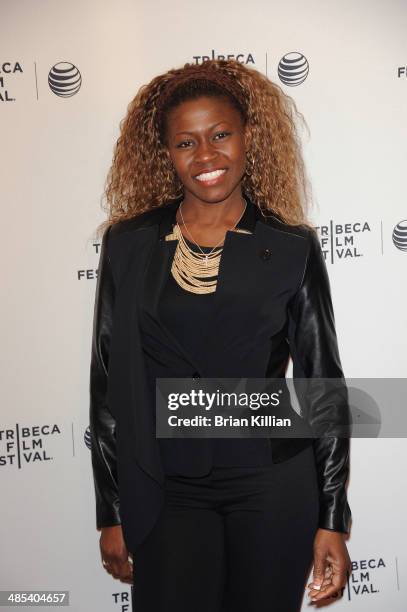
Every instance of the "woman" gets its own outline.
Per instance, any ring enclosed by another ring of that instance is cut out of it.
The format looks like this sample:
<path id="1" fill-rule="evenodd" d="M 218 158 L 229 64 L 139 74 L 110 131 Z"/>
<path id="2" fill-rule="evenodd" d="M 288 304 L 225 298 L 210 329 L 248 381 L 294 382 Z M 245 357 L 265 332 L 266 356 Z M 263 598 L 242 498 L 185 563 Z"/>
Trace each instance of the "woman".
<path id="1" fill-rule="evenodd" d="M 316 233 L 306 221 L 307 186 L 294 119 L 295 103 L 263 75 L 235 61 L 211 60 L 198 66 L 187 64 L 157 77 L 137 93 L 123 121 L 106 190 L 109 214 L 102 240 L 93 329 L 90 420 L 97 520 L 103 565 L 115 577 L 133 584 L 134 609 L 139 611 L 208 610 L 299 611 L 306 583 L 313 562 L 313 580 L 308 586 L 313 602 L 337 596 L 345 585 L 350 562 L 344 539 L 352 519 L 345 488 L 349 467 L 349 441 L 346 437 L 226 439 L 157 439 L 155 429 L 155 378 L 225 377 L 283 378 L 291 354 L 294 377 L 339 379 L 336 391 L 307 398 L 319 406 L 309 418 L 313 422 L 348 418 L 347 396 L 338 351 L 328 276 Z"/>

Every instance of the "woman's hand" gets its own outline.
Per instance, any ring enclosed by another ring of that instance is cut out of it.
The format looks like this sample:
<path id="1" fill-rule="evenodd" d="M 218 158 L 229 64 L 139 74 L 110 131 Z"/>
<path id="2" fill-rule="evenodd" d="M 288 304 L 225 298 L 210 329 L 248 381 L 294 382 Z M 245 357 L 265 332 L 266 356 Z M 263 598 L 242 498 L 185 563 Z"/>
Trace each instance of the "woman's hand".
<path id="1" fill-rule="evenodd" d="M 344 539 L 344 534 L 340 532 L 320 528 L 317 531 L 314 541 L 314 558 L 313 581 L 307 585 L 310 590 L 308 594 L 312 601 L 318 601 L 326 599 L 330 597 L 338 597 L 342 588 L 346 585 L 348 574 L 351 574 L 351 562 Z"/>
<path id="2" fill-rule="evenodd" d="M 119 579 L 123 582 L 133 584 L 133 577 L 132 562 L 129 558 L 129 553 L 124 541 L 121 524 L 114 526 L 101 528 L 100 547 L 102 563 L 107 572 L 111 574 L 115 578 Z"/>

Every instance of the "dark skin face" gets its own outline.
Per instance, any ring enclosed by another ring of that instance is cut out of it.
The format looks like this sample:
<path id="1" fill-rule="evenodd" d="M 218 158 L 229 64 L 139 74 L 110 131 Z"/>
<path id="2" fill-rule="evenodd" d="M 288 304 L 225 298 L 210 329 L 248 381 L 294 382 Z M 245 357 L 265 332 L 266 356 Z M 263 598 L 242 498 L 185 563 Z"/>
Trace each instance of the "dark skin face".
<path id="1" fill-rule="evenodd" d="M 166 124 L 166 140 L 167 150 L 176 172 L 184 186 L 184 201 L 182 205 L 183 219 L 197 244 L 212 246 L 224 238 L 226 231 L 234 226 L 244 209 L 244 202 L 242 198 L 241 182 L 246 166 L 246 150 L 249 140 L 241 114 L 226 98 L 204 97 L 183 102 L 168 113 Z M 178 211 L 177 220 L 187 238 L 192 239 L 184 231 L 182 220 Z M 210 175 L 214 170 L 217 175 Z"/>

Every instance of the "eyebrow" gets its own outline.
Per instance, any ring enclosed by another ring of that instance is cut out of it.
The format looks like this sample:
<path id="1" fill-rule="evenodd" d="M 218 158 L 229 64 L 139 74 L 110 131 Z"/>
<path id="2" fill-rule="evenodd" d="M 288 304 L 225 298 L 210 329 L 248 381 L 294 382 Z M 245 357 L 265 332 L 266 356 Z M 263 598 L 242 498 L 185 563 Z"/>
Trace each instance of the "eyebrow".
<path id="1" fill-rule="evenodd" d="M 210 130 L 214 129 L 217 126 L 224 123 L 228 124 L 228 121 L 224 120 L 221 121 L 210 126 L 209 129 Z M 178 132 L 174 135 L 176 136 L 184 134 L 193 134 L 193 132 L 183 131 L 179 132 Z"/>

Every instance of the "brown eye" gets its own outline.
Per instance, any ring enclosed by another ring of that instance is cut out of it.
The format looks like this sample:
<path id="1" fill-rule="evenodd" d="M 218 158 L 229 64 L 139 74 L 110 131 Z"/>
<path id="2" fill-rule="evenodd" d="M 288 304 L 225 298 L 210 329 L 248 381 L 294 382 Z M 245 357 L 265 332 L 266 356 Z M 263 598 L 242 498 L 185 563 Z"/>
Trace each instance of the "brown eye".
<path id="1" fill-rule="evenodd" d="M 230 135 L 230 132 L 223 131 L 225 132 L 220 132 L 215 135 L 215 138 L 219 137 L 217 136 L 222 137 L 219 139 L 223 139 L 226 136 Z"/>
<path id="2" fill-rule="evenodd" d="M 187 148 L 190 143 L 191 145 L 191 141 L 183 141 L 175 146 L 177 147 L 175 148 Z"/>

